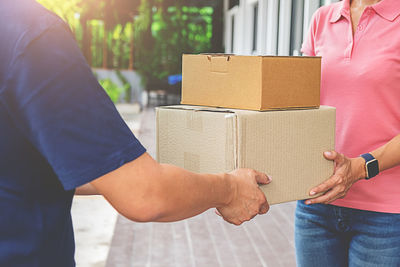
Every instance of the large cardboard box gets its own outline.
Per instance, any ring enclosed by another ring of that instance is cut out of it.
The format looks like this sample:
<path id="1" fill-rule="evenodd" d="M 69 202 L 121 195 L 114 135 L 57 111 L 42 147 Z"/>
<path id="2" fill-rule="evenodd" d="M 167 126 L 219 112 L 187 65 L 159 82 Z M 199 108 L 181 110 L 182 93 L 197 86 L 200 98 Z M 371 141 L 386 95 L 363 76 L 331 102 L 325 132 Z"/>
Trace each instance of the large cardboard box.
<path id="1" fill-rule="evenodd" d="M 333 172 L 333 163 L 323 158 L 323 152 L 334 149 L 335 121 L 335 108 L 322 106 L 318 109 L 258 112 L 245 110 L 233 110 L 183 105 L 157 108 L 157 160 L 161 163 L 173 164 L 194 172 L 205 173 L 212 173 L 227 172 L 240 167 L 252 168 L 270 175 L 273 179 L 270 184 L 261 187 L 271 205 L 278 203 L 307 198 L 310 189 L 330 177 Z"/>
<path id="2" fill-rule="evenodd" d="M 315 108 L 320 106 L 320 91 L 321 57 L 291 57 L 269 56 L 241 56 L 214 54 L 201 54 L 199 55 L 183 55 L 182 79 L 182 104 L 257 110 L 267 110 L 297 108 Z"/>

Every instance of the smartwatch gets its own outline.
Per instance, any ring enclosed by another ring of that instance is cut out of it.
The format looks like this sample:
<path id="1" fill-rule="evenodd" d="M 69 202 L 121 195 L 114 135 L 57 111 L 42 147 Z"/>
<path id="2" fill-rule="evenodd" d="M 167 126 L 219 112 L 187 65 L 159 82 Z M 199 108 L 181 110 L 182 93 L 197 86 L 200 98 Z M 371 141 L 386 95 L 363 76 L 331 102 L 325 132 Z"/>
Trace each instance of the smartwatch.
<path id="1" fill-rule="evenodd" d="M 365 161 L 366 175 L 365 179 L 369 179 L 375 176 L 379 173 L 379 167 L 378 160 L 373 157 L 370 153 L 364 153 L 366 154 L 362 154 L 361 157 L 364 158 Z"/>

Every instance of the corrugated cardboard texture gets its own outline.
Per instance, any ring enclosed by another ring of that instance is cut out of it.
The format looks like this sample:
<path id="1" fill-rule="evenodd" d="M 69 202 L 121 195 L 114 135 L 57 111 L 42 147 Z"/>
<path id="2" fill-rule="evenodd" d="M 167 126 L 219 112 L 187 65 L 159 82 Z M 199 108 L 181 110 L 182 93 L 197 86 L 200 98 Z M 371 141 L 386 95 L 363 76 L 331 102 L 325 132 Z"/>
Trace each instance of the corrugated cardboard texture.
<path id="1" fill-rule="evenodd" d="M 157 116 L 157 161 L 167 163 L 182 167 L 193 172 L 202 172 L 206 171 L 211 173 L 224 172 L 229 171 L 235 168 L 236 164 L 235 146 L 231 145 L 236 141 L 236 116 L 228 111 L 226 112 L 210 112 L 188 109 L 190 110 L 171 108 L 159 108 L 156 110 Z"/>
<path id="2" fill-rule="evenodd" d="M 335 108 L 323 106 L 318 109 L 258 112 L 242 110 L 228 110 L 189 106 L 173 106 L 157 108 L 157 160 L 162 163 L 173 164 L 195 172 L 208 173 L 226 172 L 239 167 L 252 168 L 269 174 L 274 179 L 269 185 L 261 186 L 270 204 L 278 203 L 307 198 L 310 189 L 330 177 L 333 172 L 333 163 L 323 158 L 323 152 L 334 149 L 335 117 Z"/>
<path id="3" fill-rule="evenodd" d="M 318 107 L 320 99 L 320 84 L 321 58 L 303 57 L 263 57 L 262 74 L 262 105 L 261 110 L 288 108 L 309 107 Z"/>
<path id="4" fill-rule="evenodd" d="M 257 110 L 260 109 L 261 89 L 261 81 L 262 57 L 251 57 L 221 56 L 199 55 L 183 55 L 182 100 L 182 104 L 191 104 L 209 106 L 215 106 L 235 108 L 253 109 Z"/>
<path id="5" fill-rule="evenodd" d="M 266 173 L 273 178 L 273 182 L 267 186 L 260 186 L 272 204 L 289 201 L 308 198 L 310 189 L 330 177 L 333 172 L 333 163 L 323 158 L 323 152 L 334 149 L 335 117 L 335 109 L 323 106 L 319 109 L 309 110 L 261 112 L 251 112 L 237 111 L 238 118 L 239 162 L 238 167 L 252 168 Z"/>
<path id="6" fill-rule="evenodd" d="M 258 56 L 208 55 L 183 55 L 182 104 L 222 107 L 255 110 L 263 110 L 319 107 L 320 76 L 321 58 L 317 57 L 292 57 Z"/>

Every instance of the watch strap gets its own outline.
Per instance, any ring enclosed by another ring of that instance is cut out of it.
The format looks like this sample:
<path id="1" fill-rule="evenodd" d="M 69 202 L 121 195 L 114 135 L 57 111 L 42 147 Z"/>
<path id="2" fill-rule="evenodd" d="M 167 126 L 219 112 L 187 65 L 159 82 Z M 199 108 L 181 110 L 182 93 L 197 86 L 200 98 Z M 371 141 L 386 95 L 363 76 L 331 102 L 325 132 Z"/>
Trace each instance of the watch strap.
<path id="1" fill-rule="evenodd" d="M 372 155 L 373 154 L 367 153 L 363 154 L 360 156 L 364 158 L 366 162 L 368 162 L 375 159 Z"/>
<path id="2" fill-rule="evenodd" d="M 365 179 L 369 179 L 379 174 L 379 167 L 377 159 L 374 158 L 372 154 L 368 153 L 364 153 L 366 154 L 359 155 L 365 160 L 365 165 L 367 177 L 365 177 Z"/>

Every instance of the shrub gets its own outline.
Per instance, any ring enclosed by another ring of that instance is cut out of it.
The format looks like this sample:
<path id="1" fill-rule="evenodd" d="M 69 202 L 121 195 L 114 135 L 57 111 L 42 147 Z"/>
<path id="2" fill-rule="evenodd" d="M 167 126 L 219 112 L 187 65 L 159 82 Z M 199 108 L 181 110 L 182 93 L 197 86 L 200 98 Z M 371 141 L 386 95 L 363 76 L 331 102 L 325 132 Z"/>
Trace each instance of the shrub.
<path id="1" fill-rule="evenodd" d="M 121 94 L 124 90 L 125 89 L 121 88 L 109 79 L 103 79 L 99 81 L 100 84 L 104 89 L 108 95 L 114 103 L 117 103 L 119 99 Z"/>

